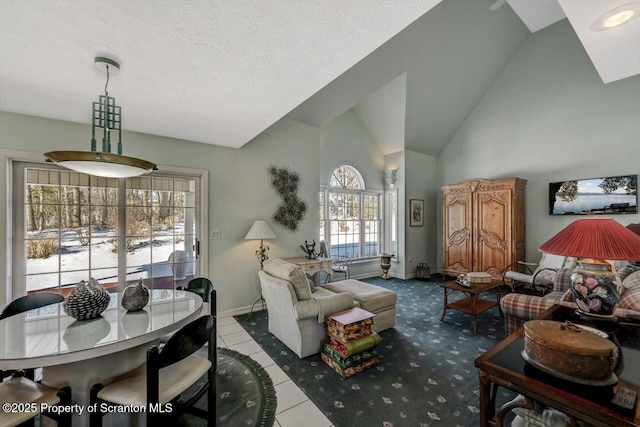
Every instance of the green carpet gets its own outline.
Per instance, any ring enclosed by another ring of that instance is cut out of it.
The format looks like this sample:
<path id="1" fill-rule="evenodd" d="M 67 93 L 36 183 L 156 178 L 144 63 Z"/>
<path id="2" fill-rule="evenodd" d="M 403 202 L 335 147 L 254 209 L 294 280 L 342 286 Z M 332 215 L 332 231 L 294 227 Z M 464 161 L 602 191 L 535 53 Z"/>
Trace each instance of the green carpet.
<path id="1" fill-rule="evenodd" d="M 396 327 L 380 333 L 382 341 L 378 348 L 381 364 L 347 379 L 343 379 L 323 362 L 318 354 L 301 360 L 268 331 L 268 312 L 264 311 L 235 317 L 238 321 L 256 341 L 329 419 L 336 427 L 371 426 L 397 427 L 404 426 L 479 426 L 478 374 L 473 361 L 503 339 L 503 320 L 496 307 L 478 316 L 478 334 L 473 332 L 471 316 L 448 309 L 444 322 L 439 320 L 442 313 L 443 291 L 436 283 L 410 280 L 371 278 L 363 281 L 394 290 L 398 295 Z M 500 388 L 498 402 L 510 400 L 514 394 Z M 489 292 L 482 297 L 495 299 L 495 293 Z"/>

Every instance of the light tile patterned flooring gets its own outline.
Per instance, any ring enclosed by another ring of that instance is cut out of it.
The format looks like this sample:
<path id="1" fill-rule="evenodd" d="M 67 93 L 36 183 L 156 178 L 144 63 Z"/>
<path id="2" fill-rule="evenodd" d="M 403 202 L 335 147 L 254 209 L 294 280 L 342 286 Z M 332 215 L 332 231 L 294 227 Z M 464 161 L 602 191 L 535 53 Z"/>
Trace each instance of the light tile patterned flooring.
<path id="1" fill-rule="evenodd" d="M 264 367 L 272 379 L 276 392 L 277 399 L 276 420 L 274 427 L 298 427 L 302 425 L 306 427 L 333 427 L 331 422 L 306 396 L 273 361 L 238 323 L 233 317 L 223 317 L 218 319 L 217 332 L 218 347 L 226 347 L 248 355 Z"/>

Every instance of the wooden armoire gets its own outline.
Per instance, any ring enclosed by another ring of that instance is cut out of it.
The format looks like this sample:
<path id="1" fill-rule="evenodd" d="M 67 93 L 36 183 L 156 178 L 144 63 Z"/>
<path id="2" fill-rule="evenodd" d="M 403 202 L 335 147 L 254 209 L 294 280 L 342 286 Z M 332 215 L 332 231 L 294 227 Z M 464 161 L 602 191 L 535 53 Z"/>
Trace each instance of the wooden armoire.
<path id="1" fill-rule="evenodd" d="M 459 184 L 443 186 L 443 275 L 455 276 L 472 271 L 490 273 L 494 279 L 501 280 L 504 268 L 516 261 L 525 259 L 525 192 L 526 180 L 519 178 L 506 178 L 497 180 L 471 179 Z"/>

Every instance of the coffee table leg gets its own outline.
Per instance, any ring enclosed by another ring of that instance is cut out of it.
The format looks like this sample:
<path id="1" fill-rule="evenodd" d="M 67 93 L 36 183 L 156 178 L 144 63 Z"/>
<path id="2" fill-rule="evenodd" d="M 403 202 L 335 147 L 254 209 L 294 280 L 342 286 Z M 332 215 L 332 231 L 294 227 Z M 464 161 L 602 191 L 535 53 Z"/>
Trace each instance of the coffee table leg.
<path id="1" fill-rule="evenodd" d="M 471 301 L 471 313 L 473 320 L 473 329 L 476 334 L 477 332 L 477 309 L 476 304 L 478 296 L 476 294 L 472 294 L 470 295 Z"/>
<path id="2" fill-rule="evenodd" d="M 448 290 L 447 288 L 443 288 L 444 290 L 444 303 L 443 312 L 441 316 L 440 321 L 443 321 L 448 307 Z"/>

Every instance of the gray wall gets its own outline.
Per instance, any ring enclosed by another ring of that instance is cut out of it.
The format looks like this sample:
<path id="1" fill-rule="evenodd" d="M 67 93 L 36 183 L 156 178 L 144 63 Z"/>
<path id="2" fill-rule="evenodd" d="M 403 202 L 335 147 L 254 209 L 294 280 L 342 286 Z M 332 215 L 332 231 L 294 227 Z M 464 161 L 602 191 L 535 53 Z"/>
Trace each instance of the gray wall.
<path id="1" fill-rule="evenodd" d="M 404 203 L 406 224 L 405 233 L 406 242 L 404 262 L 404 277 L 414 277 L 416 273 L 417 263 L 427 263 L 435 271 L 437 256 L 437 238 L 436 231 L 438 227 L 437 220 L 437 199 L 439 192 L 437 159 L 431 156 L 405 150 L 405 166 L 406 170 L 405 179 L 405 198 Z M 410 199 L 419 199 L 424 200 L 424 225 L 420 227 L 411 227 L 409 220 L 409 207 Z"/>
<path id="2" fill-rule="evenodd" d="M 564 20 L 531 36 L 495 81 L 439 157 L 439 184 L 450 184 L 476 177 L 492 179 L 502 177 L 517 176 L 528 180 L 526 191 L 526 256 L 529 261 L 539 261 L 539 246 L 577 217 L 548 216 L 548 182 L 640 173 L 640 75 L 605 85 L 601 80 L 568 22 Z M 640 215 L 613 215 L 622 224 L 640 221 Z M 439 225 L 442 219 L 442 204 L 439 196 Z M 440 248 L 438 261 L 441 272 L 442 254 Z M 441 241 L 442 232 L 439 228 L 437 238 Z"/>
<path id="3" fill-rule="evenodd" d="M 239 150 L 128 132 L 123 133 L 124 151 L 126 155 L 144 158 L 158 163 L 162 170 L 162 165 L 209 170 L 209 196 L 208 217 L 209 229 L 221 231 L 221 240 L 209 240 L 208 271 L 218 293 L 218 310 L 222 311 L 249 306 L 260 294 L 257 273 L 260 267 L 254 253 L 260 242 L 243 240 L 255 219 L 269 219 L 280 201 L 268 182 L 267 167 L 271 164 L 286 166 L 301 173 L 300 196 L 309 202 L 309 211 L 295 234 L 273 225 L 277 239 L 268 241 L 272 257 L 300 256 L 298 245 L 306 239 L 317 235 L 318 214 L 317 199 L 319 169 L 319 129 L 284 119 Z M 44 151 L 67 149 L 89 150 L 91 128 L 86 125 L 0 112 L 0 150 L 17 150 L 34 154 L 36 159 L 45 159 L 42 155 Z M 3 225 L 0 229 L 0 241 L 6 242 L 11 234 Z M 0 204 L 5 205 L 8 197 L 3 188 L 0 194 Z M 0 262 L 0 277 L 5 277 L 7 268 L 4 262 Z M 0 223 L 5 224 L 6 209 L 2 209 Z M 7 253 L 3 246 L 2 257 Z"/>

